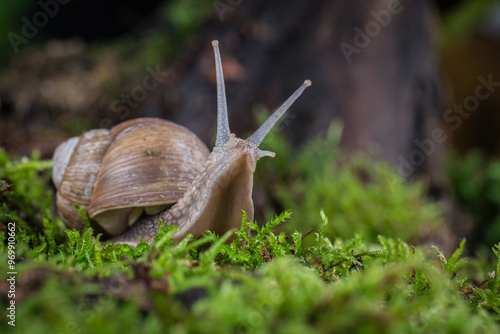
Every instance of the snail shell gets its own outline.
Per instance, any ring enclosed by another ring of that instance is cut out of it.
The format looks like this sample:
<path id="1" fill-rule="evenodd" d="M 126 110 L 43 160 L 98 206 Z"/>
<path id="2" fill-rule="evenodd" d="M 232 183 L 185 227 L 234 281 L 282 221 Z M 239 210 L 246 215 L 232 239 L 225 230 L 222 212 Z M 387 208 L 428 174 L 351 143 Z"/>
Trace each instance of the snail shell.
<path id="1" fill-rule="evenodd" d="M 209 154 L 208 148 L 198 137 L 186 128 L 171 122 L 155 118 L 140 118 L 121 123 L 110 130 L 102 129 L 89 131 L 78 137 L 71 138 L 61 144 L 54 153 L 53 179 L 57 189 L 57 209 L 62 219 L 69 228 L 83 228 L 83 221 L 75 205 L 87 211 L 90 218 L 95 221 L 108 233 L 112 235 L 120 234 L 136 220 L 144 211 L 148 214 L 153 214 L 163 210 L 178 201 L 183 195 L 196 176 L 200 173 Z"/>

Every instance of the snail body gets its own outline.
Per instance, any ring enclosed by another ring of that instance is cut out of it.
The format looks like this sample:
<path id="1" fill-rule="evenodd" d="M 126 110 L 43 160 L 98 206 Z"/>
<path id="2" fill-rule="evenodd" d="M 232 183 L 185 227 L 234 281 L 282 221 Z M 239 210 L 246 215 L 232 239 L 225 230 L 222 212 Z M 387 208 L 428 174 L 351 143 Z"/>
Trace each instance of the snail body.
<path id="1" fill-rule="evenodd" d="M 109 130 L 103 129 L 93 130 L 72 138 L 59 145 L 53 156 L 54 166 L 52 176 L 57 189 L 57 208 L 60 216 L 69 228 L 82 228 L 83 222 L 76 205 L 87 211 L 89 218 L 114 238 L 110 241 L 137 246 L 141 238 L 150 244 L 154 239 L 160 218 L 166 225 L 177 225 L 179 229 L 173 239 L 181 239 L 190 233 L 198 238 L 206 229 L 221 234 L 232 228 L 237 228 L 241 222 L 241 210 L 245 210 L 249 219 L 253 219 L 252 185 L 257 161 L 264 156 L 274 156 L 273 152 L 260 150 L 258 147 L 268 132 L 311 82 L 307 80 L 248 140 L 237 138 L 229 129 L 222 67 L 217 41 L 212 41 L 216 60 L 218 113 L 217 120 L 217 137 L 215 146 L 211 153 L 199 138 L 186 128 L 171 122 L 155 118 L 140 118 L 124 122 Z"/>

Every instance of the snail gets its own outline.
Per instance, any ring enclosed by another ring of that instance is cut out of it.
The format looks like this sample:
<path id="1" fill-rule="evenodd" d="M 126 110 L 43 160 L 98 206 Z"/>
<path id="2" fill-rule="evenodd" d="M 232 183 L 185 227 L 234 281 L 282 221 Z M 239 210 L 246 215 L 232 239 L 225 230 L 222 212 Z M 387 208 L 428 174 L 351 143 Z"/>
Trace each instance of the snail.
<path id="1" fill-rule="evenodd" d="M 59 145 L 54 152 L 52 178 L 57 190 L 56 203 L 58 213 L 68 228 L 80 229 L 85 225 L 76 205 L 86 211 L 92 222 L 112 236 L 111 242 L 127 244 L 135 248 L 143 238 L 150 245 L 158 229 L 160 220 L 167 225 L 176 224 L 179 228 L 174 235 L 173 240 L 180 240 L 188 234 L 198 237 L 206 230 L 213 230 L 220 235 L 232 228 L 237 228 L 241 225 L 242 209 L 246 212 L 248 219 L 252 221 L 254 211 L 252 198 L 253 176 L 257 161 L 264 156 L 274 157 L 275 153 L 257 148 L 264 138 L 293 103 L 311 83 L 308 79 L 247 139 L 237 138 L 229 129 L 224 82 L 221 59 L 217 41 L 213 41 L 216 71 L 217 93 L 217 133 L 215 146 L 211 152 L 197 136 L 184 127 L 168 121 L 156 118 L 139 118 L 121 123 L 111 129 L 97 129 L 86 132 L 80 136 L 71 138 Z"/>

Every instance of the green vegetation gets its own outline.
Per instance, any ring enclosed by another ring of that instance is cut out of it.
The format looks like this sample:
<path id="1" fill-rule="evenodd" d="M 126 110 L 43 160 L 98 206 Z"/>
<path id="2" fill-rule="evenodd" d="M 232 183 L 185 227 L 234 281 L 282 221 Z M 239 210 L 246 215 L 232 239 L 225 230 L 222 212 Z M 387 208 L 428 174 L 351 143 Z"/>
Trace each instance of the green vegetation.
<path id="1" fill-rule="evenodd" d="M 0 35 L 4 37 L 0 41 L 0 68 L 5 65 L 8 59 L 15 53 L 13 46 L 9 40 L 13 38 L 15 42 L 17 38 L 8 35 L 12 33 L 20 35 L 21 28 L 23 24 L 22 17 L 26 15 L 26 11 L 31 7 L 32 2 L 28 0 L 21 0 L 19 1 L 6 1 L 2 3 L 2 9 L 0 12 Z"/>
<path id="2" fill-rule="evenodd" d="M 465 239 L 448 259 L 437 247 L 412 246 L 394 235 L 414 236 L 418 228 L 405 235 L 395 222 L 384 230 L 388 236 L 382 237 L 380 221 L 388 217 L 418 225 L 426 224 L 428 219 L 438 219 L 437 211 L 423 200 L 420 186 L 398 184 L 385 190 L 384 177 L 390 168 L 372 161 L 370 170 L 361 160 L 339 166 L 332 165 L 330 156 L 320 150 L 337 137 L 333 130 L 326 139 L 315 141 L 295 157 L 300 167 L 290 170 L 282 167 L 285 157 L 270 158 L 278 167 L 259 162 L 258 175 L 276 173 L 272 190 L 278 192 L 280 176 L 302 173 L 304 177 L 283 179 L 288 183 L 294 178 L 291 193 L 309 186 L 307 194 L 299 196 L 304 202 L 309 195 L 319 201 L 315 206 L 290 200 L 292 210 L 271 218 L 262 227 L 243 218 L 241 229 L 218 236 L 210 232 L 196 240 L 189 236 L 177 243 L 170 240 L 177 227 L 160 225 L 160 230 L 152 247 L 142 243 L 135 250 L 125 245 L 113 245 L 100 240 L 89 226 L 80 231 L 66 229 L 52 210 L 52 191 L 49 185 L 50 161 L 41 161 L 37 155 L 13 162 L 0 150 L 0 198 L 0 292 L 0 332 L 12 332 L 6 310 L 9 305 L 8 284 L 9 229 L 15 222 L 16 331 L 35 333 L 104 333 L 135 330 L 150 332 L 197 333 L 232 332 L 255 333 L 352 332 L 416 332 L 492 333 L 500 330 L 500 277 L 500 243 L 493 248 L 494 261 L 463 258 Z M 330 190 L 321 192 L 321 182 L 325 189 L 342 187 L 354 207 L 324 206 L 325 212 L 317 208 L 325 203 L 339 201 Z M 350 210 L 357 210 L 358 201 L 372 201 L 385 206 L 386 215 L 370 212 L 372 203 L 354 215 Z M 264 146 L 276 150 L 281 155 L 289 154 L 283 140 L 275 133 Z M 309 158 L 319 159 L 314 172 L 306 170 L 306 164 L 301 160 Z M 406 211 L 413 211 L 410 219 Z M 347 224 L 349 228 L 335 225 Z"/>
<path id="3" fill-rule="evenodd" d="M 138 76 L 142 76 L 144 71 L 144 64 L 155 66 L 160 59 L 162 64 L 167 64 L 173 60 L 180 50 L 184 48 L 186 42 L 208 18 L 215 15 L 212 2 L 197 0 L 175 0 L 159 5 L 156 11 L 152 16 L 156 21 L 155 25 L 161 25 L 165 29 L 158 29 L 157 26 L 145 27 L 135 35 L 127 34 L 103 43 L 88 44 L 93 52 L 87 53 L 98 59 L 113 57 L 113 61 L 118 62 L 126 61 L 127 66 L 122 66 L 122 80 L 134 80 Z M 25 53 L 21 50 L 34 48 L 42 40 L 38 38 L 38 30 L 43 31 L 45 25 L 38 28 L 36 24 L 37 33 L 33 33 L 28 29 L 30 35 L 26 37 L 23 28 L 27 22 L 33 25 L 33 15 L 38 12 L 45 13 L 40 4 L 25 0 L 18 1 L 5 1 L 0 12 L 0 35 L 5 36 L 0 41 L 0 70 L 6 70 L 5 66 L 11 60 Z M 61 15 L 64 5 L 59 5 L 55 15 Z M 116 24 L 121 19 L 117 16 L 111 19 L 111 24 Z M 46 24 L 51 24 L 51 18 L 49 18 Z"/>
<path id="4" fill-rule="evenodd" d="M 489 161 L 478 152 L 474 151 L 461 158 L 453 155 L 449 155 L 447 165 L 452 187 L 457 203 L 473 217 L 475 224 L 476 239 L 490 247 L 500 240 L 500 160 L 495 160 Z"/>
<path id="5" fill-rule="evenodd" d="M 168 27 L 166 34 L 164 29 L 152 29 L 139 38 L 134 38 L 128 35 L 122 37 L 112 43 L 111 47 L 119 54 L 121 59 L 126 59 L 127 66 L 124 69 L 128 71 L 127 76 L 134 77 L 143 73 L 144 69 L 144 64 L 149 64 L 153 67 L 160 59 L 162 64 L 168 64 L 177 56 L 180 51 L 184 49 L 187 41 L 200 26 L 212 15 L 214 15 L 212 2 L 197 0 L 176 0 L 174 1 L 169 1 L 159 7 L 156 14 L 157 19 L 164 25 Z M 104 45 L 102 52 L 108 52 L 109 46 Z"/>
<path id="6" fill-rule="evenodd" d="M 286 208 L 294 209 L 291 221 L 287 223 L 289 231 L 297 230 L 302 231 L 317 227 L 317 214 L 321 209 L 332 220 L 325 235 L 332 237 L 352 238 L 357 234 L 370 241 L 376 241 L 378 234 L 410 241 L 417 239 L 439 227 L 442 223 L 438 209 L 425 199 L 424 188 L 421 183 L 407 183 L 385 162 L 377 162 L 361 156 L 346 160 L 338 150 L 341 131 L 339 124 L 332 124 L 325 139 L 315 139 L 298 149 L 292 148 L 288 142 L 276 132 L 267 137 L 262 145 L 263 148 L 276 152 L 276 158 L 259 161 L 259 171 L 256 175 L 256 183 L 279 200 Z M 262 114 L 258 118 L 265 118 Z"/>
<path id="7" fill-rule="evenodd" d="M 457 40 L 464 40 L 470 37 L 476 27 L 487 14 L 491 12 L 498 3 L 498 0 L 469 0 L 467 1 L 463 1 L 455 5 L 445 16 L 440 26 L 439 41 L 441 45 L 445 45 L 447 42 Z"/>

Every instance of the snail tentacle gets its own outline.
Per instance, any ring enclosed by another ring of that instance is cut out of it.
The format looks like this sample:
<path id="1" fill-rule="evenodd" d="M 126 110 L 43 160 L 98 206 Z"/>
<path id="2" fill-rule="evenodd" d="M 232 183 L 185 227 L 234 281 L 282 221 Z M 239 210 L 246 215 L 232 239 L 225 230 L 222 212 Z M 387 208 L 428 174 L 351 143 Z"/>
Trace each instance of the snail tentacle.
<path id="1" fill-rule="evenodd" d="M 278 121 L 285 113 L 295 101 L 303 92 L 304 90 L 312 84 L 310 80 L 305 80 L 303 84 L 272 114 L 247 140 L 253 143 L 258 147 L 263 140 L 266 136 L 271 130 Z"/>
<path id="2" fill-rule="evenodd" d="M 229 127 L 227 106 L 224 79 L 221 58 L 217 40 L 213 40 L 212 45 L 214 50 L 216 70 L 217 86 L 217 136 L 215 146 L 220 147 L 224 145 L 229 139 L 231 132 Z"/>

